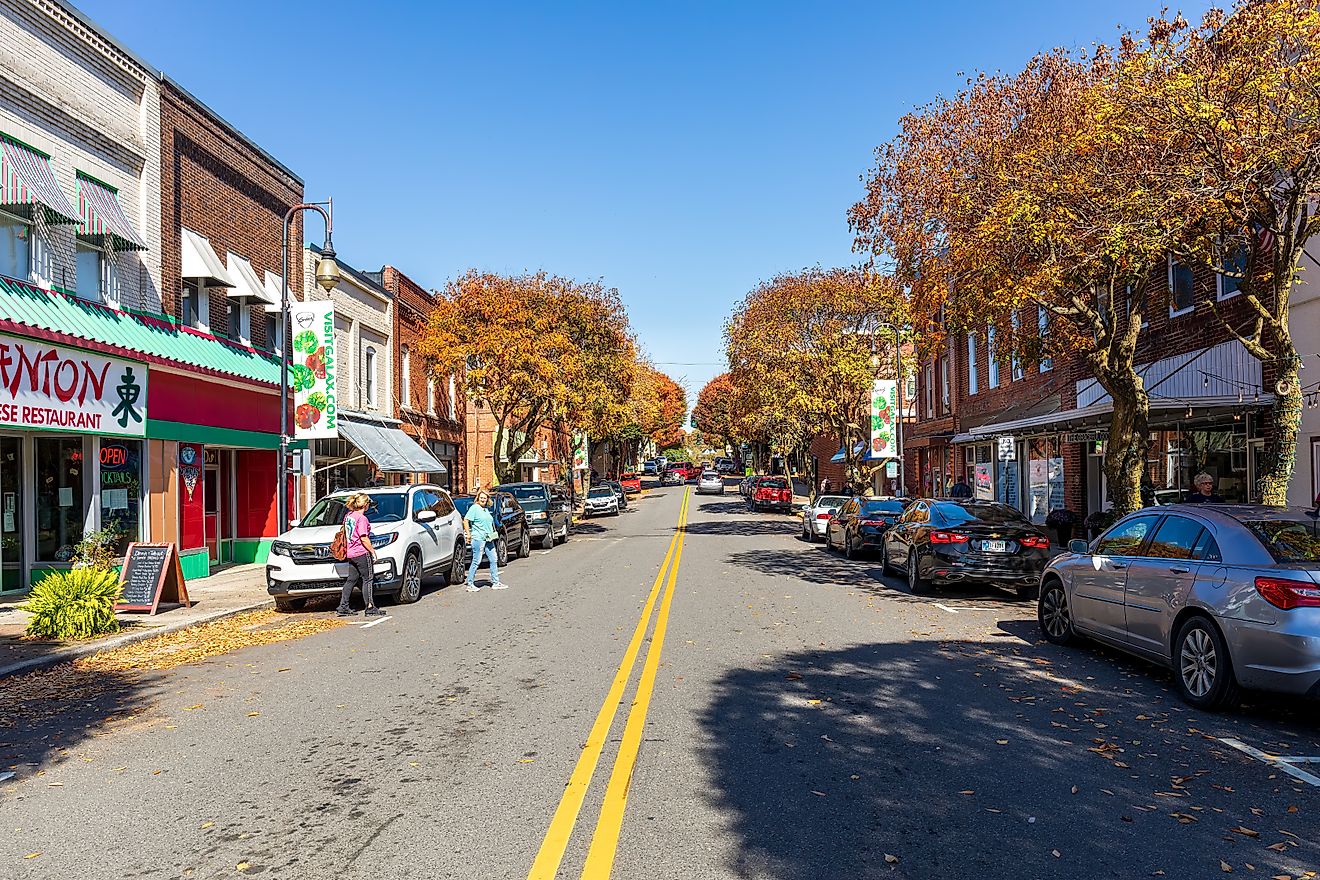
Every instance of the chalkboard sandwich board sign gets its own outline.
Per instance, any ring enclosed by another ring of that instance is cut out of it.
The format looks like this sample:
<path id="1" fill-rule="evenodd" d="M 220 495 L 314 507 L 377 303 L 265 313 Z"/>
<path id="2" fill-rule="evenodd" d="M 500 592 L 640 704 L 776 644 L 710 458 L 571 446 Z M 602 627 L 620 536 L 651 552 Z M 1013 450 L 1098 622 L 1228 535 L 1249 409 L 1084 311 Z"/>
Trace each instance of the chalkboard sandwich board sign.
<path id="1" fill-rule="evenodd" d="M 121 597 L 115 608 L 122 611 L 144 611 L 154 615 L 162 603 L 190 606 L 176 543 L 149 543 L 135 542 L 129 544 L 120 576 Z"/>

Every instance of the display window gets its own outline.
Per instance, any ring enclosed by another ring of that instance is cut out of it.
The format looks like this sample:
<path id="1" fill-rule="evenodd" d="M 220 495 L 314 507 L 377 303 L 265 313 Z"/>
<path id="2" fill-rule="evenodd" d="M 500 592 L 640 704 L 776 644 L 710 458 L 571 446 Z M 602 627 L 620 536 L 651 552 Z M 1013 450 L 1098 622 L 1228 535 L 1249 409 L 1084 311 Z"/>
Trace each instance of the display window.
<path id="1" fill-rule="evenodd" d="M 100 443 L 99 456 L 100 519 L 101 528 L 115 531 L 115 553 L 122 556 L 130 543 L 142 540 L 143 441 L 117 438 L 103 438 Z"/>
<path id="2" fill-rule="evenodd" d="M 36 517 L 36 557 L 38 562 L 67 562 L 72 558 L 74 545 L 83 539 L 87 508 L 83 489 L 84 451 L 83 439 L 78 436 L 40 436 L 35 439 Z"/>

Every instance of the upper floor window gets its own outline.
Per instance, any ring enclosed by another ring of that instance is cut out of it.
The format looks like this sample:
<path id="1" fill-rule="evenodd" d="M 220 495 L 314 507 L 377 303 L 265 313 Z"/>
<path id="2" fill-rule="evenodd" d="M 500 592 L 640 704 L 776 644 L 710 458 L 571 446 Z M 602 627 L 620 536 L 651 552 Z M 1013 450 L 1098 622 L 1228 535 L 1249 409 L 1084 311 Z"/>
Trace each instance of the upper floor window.
<path id="1" fill-rule="evenodd" d="M 1194 276 L 1191 268 L 1170 254 L 1168 258 L 1168 283 L 1170 295 L 1170 317 L 1192 312 L 1195 307 L 1194 284 Z"/>
<path id="2" fill-rule="evenodd" d="M 1041 341 L 1042 351 L 1048 350 L 1048 340 L 1050 328 L 1049 313 L 1044 307 L 1038 305 L 1038 330 Z M 1047 356 L 1042 355 L 1039 364 L 1039 371 L 1043 373 L 1052 370 L 1052 358 Z"/>
<path id="3" fill-rule="evenodd" d="M 199 283 L 191 279 L 185 279 L 182 286 L 181 319 L 185 326 L 209 332 L 209 305 L 207 288 L 204 282 Z"/>
<path id="4" fill-rule="evenodd" d="M 1016 342 L 1020 328 L 1020 319 L 1018 314 L 1015 310 L 1011 315 L 1011 321 L 1013 333 L 1013 348 L 1010 355 L 1011 375 L 1012 381 L 1017 381 L 1022 379 L 1024 375 L 1023 367 Z"/>
<path id="5" fill-rule="evenodd" d="M 456 383 L 454 374 L 450 374 L 448 382 L 448 417 L 451 421 L 456 419 Z"/>
<path id="6" fill-rule="evenodd" d="M 1231 254 L 1224 258 L 1220 266 L 1221 272 L 1216 273 L 1217 283 L 1217 298 L 1221 300 L 1228 299 L 1240 292 L 1242 281 L 1247 271 L 1248 257 L 1246 247 L 1238 246 Z"/>
<path id="7" fill-rule="evenodd" d="M 947 356 L 940 359 L 939 365 L 941 404 L 941 414 L 948 415 L 951 405 L 951 397 L 949 375 L 949 369 L 950 357 Z"/>
<path id="8" fill-rule="evenodd" d="M 228 299 L 228 337 L 234 340 L 246 344 L 250 343 L 251 337 L 251 310 L 239 299 Z"/>
<path id="9" fill-rule="evenodd" d="M 33 224 L 19 216 L 0 211 L 0 274 L 22 280 L 29 280 L 31 271 Z"/>
<path id="10" fill-rule="evenodd" d="M 990 388 L 997 388 L 1000 384 L 1000 367 L 996 328 L 990 325 L 987 330 L 988 383 Z"/>
<path id="11" fill-rule="evenodd" d="M 410 373 L 410 348 L 405 344 L 400 351 L 400 369 L 401 405 L 407 407 L 411 408 L 412 404 L 410 385 L 411 378 Z"/>
<path id="12" fill-rule="evenodd" d="M 377 378 L 376 374 L 377 368 L 377 349 L 369 344 L 364 351 L 364 386 L 367 406 L 373 408 L 377 407 Z"/>
<path id="13" fill-rule="evenodd" d="M 979 376 L 977 360 L 977 342 L 974 334 L 968 332 L 967 337 L 968 390 L 969 395 L 977 394 L 979 390 Z"/>
<path id="14" fill-rule="evenodd" d="M 925 413 L 926 417 L 930 418 L 934 417 L 935 411 L 934 398 L 934 363 L 929 363 L 924 366 L 923 376 L 925 407 Z"/>
<path id="15" fill-rule="evenodd" d="M 77 239 L 75 247 L 75 289 L 79 298 L 90 301 L 113 304 L 110 262 L 104 249 L 83 239 Z"/>
<path id="16" fill-rule="evenodd" d="M 282 352 L 283 325 L 283 315 L 279 312 L 269 312 L 265 313 L 266 343 L 269 350 L 276 353 Z"/>
<path id="17" fill-rule="evenodd" d="M 434 377 L 428 377 L 427 384 L 427 412 L 432 415 L 436 414 L 435 385 Z"/>

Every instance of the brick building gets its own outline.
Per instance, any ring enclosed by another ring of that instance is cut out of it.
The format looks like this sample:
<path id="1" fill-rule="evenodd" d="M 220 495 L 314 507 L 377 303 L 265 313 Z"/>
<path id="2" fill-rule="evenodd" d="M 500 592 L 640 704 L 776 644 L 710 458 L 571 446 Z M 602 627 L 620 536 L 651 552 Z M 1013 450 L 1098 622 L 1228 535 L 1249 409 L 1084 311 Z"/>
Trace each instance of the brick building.
<path id="1" fill-rule="evenodd" d="M 444 467 L 444 471 L 417 473 L 415 478 L 442 486 L 457 494 L 468 491 L 467 462 L 465 453 L 467 404 L 457 377 L 453 375 L 434 375 L 430 365 L 415 354 L 434 308 L 434 296 L 394 266 L 386 265 L 377 275 L 384 286 L 395 298 L 393 329 L 395 342 L 393 352 L 397 414 L 404 432 L 432 454 Z"/>
<path id="2" fill-rule="evenodd" d="M 966 476 L 978 497 L 998 500 L 1016 507 L 1040 523 L 1051 509 L 1066 507 L 1081 515 L 1104 509 L 1109 500 L 1101 463 L 1112 403 L 1077 355 L 1059 350 L 1037 364 L 1018 357 L 997 341 L 995 328 L 951 334 L 946 349 L 917 369 L 917 422 L 907 431 L 906 460 L 921 495 L 943 495 L 958 476 Z M 1265 437 L 1269 377 L 1197 299 L 1213 291 L 1225 320 L 1242 326 L 1248 315 L 1232 285 L 1213 272 L 1194 273 L 1171 258 L 1152 280 L 1137 360 L 1150 399 L 1152 440 L 1146 475 L 1160 500 L 1182 497 L 1195 473 L 1206 470 L 1216 478 L 1219 493 L 1231 500 L 1248 500 Z M 1033 308 L 1015 316 L 1049 331 L 1048 319 Z"/>
<path id="3" fill-rule="evenodd" d="M 573 458 L 572 437 L 568 431 L 547 426 L 538 429 L 535 441 L 518 462 L 518 479 L 524 481 L 569 482 Z M 494 463 L 495 431 L 498 425 L 497 419 L 484 404 L 467 399 L 466 437 L 467 473 L 471 488 L 496 485 Z M 517 444 L 518 437 L 506 435 L 506 447 Z"/>

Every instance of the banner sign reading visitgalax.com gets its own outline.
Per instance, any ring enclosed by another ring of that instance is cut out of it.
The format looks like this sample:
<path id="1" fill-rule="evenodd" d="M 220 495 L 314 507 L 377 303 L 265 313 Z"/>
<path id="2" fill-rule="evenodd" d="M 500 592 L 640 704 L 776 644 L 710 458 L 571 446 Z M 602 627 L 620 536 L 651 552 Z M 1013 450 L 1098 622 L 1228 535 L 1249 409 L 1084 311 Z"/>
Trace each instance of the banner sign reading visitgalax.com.
<path id="1" fill-rule="evenodd" d="M 300 439 L 333 438 L 338 437 L 337 426 L 336 377 L 337 359 L 334 334 L 335 322 L 333 304 L 329 302 L 291 303 L 290 312 L 292 337 L 289 382 L 294 394 L 294 409 L 295 437 Z"/>
<path id="2" fill-rule="evenodd" d="M 56 430 L 136 437 L 145 436 L 147 399 L 147 367 L 143 364 L 92 353 L 39 340 L 0 335 L 0 427 Z"/>

